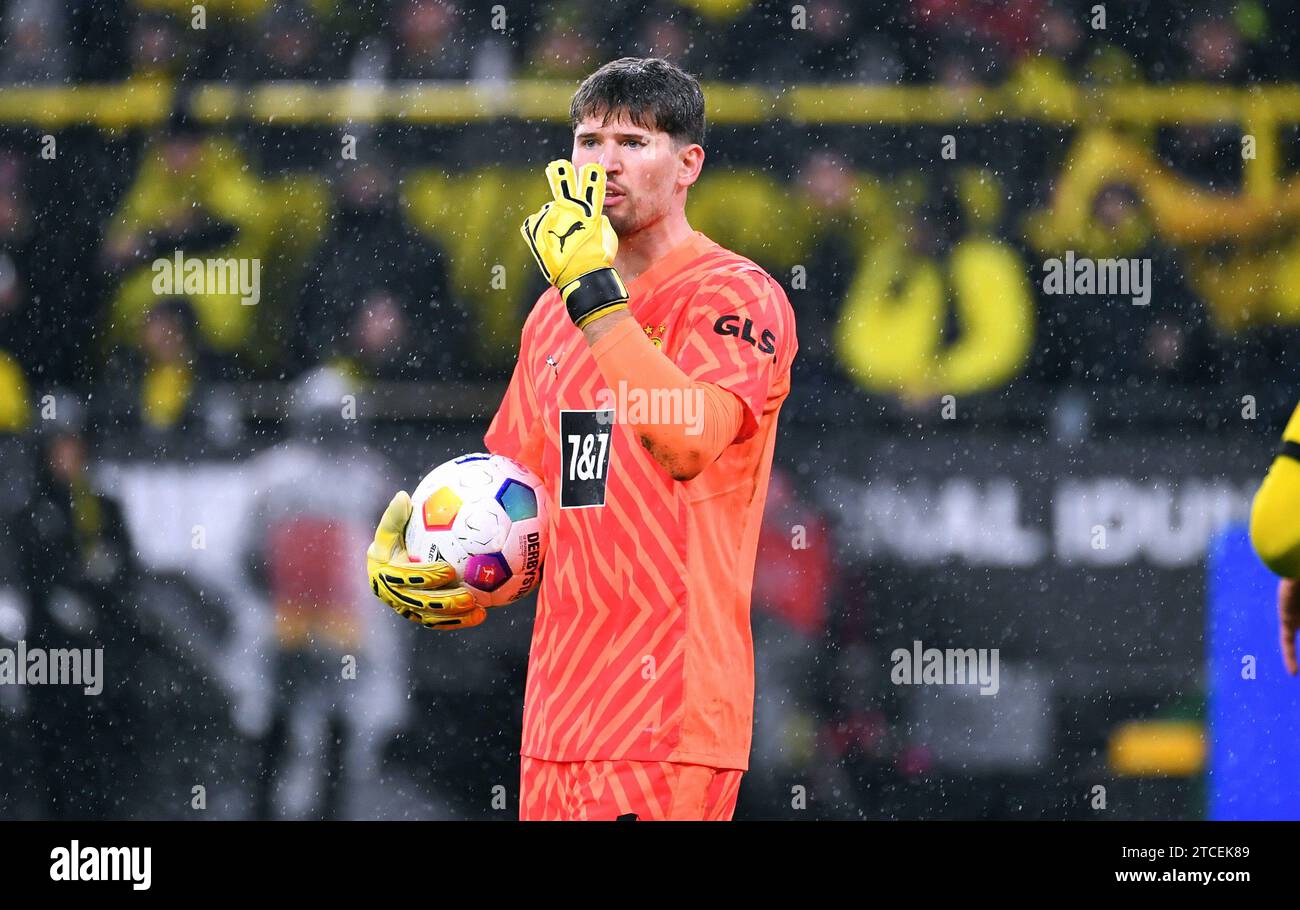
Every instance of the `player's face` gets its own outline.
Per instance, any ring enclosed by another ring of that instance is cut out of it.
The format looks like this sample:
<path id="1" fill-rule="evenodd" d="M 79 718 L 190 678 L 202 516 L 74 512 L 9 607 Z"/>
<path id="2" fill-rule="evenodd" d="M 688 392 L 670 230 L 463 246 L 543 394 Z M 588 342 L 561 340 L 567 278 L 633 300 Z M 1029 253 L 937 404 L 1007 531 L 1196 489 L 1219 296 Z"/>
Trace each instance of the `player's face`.
<path id="1" fill-rule="evenodd" d="M 617 115 L 604 124 L 599 117 L 589 117 L 582 121 L 575 131 L 572 161 L 579 170 L 585 163 L 599 163 L 606 169 L 607 179 L 604 212 L 619 235 L 633 233 L 664 217 L 672 204 L 680 170 L 676 144 L 669 134 L 637 126 L 624 115 Z"/>

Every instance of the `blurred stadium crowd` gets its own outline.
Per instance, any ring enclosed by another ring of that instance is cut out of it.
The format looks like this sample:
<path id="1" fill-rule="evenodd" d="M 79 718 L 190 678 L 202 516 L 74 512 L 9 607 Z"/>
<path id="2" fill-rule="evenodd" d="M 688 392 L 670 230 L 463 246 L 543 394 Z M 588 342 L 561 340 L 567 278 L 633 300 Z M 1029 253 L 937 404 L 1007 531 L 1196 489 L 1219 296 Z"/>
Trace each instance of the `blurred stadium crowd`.
<path id="1" fill-rule="evenodd" d="M 1022 97 L 1049 99 L 1067 86 L 1140 86 L 1174 79 L 1220 86 L 1279 79 L 1297 26 L 1283 10 L 1242 3 L 1214 16 L 1116 10 L 1106 30 L 1091 29 L 1085 5 L 965 3 L 819 4 L 804 36 L 792 42 L 784 8 L 758 3 L 563 4 L 518 10 L 507 34 L 495 31 L 481 10 L 428 0 L 369 6 L 248 2 L 210 4 L 208 28 L 189 28 L 186 3 L 66 5 L 28 0 L 5 5 L 3 73 L 12 88 L 119 79 L 175 86 L 176 104 L 163 125 L 129 134 L 55 135 L 78 164 L 72 175 L 30 154 L 32 132 L 8 129 L 0 156 L 0 300 L 7 385 L 93 382 L 101 371 L 125 381 L 140 421 L 161 426 L 181 419 L 207 379 L 291 377 L 314 363 L 340 359 L 359 377 L 390 379 L 502 378 L 511 361 L 514 333 L 539 286 L 505 232 L 537 194 L 536 163 L 563 148 L 561 134 L 530 122 L 510 124 L 509 136 L 455 126 L 356 125 L 363 151 L 349 163 L 317 114 L 293 128 L 199 117 L 187 87 L 205 79 L 236 85 L 269 80 L 577 78 L 614 51 L 667 55 L 710 78 L 788 84 L 833 81 L 1003 87 Z M 1085 124 L 1074 130 L 1036 123 L 967 124 L 951 161 L 938 158 L 945 127 L 902 121 L 814 129 L 792 124 L 714 129 L 713 163 L 692 195 L 690 214 L 697 228 L 754 258 L 801 293 L 804 369 L 842 389 L 909 400 L 1076 380 L 1213 384 L 1270 368 L 1282 325 L 1300 319 L 1293 188 L 1287 180 L 1245 198 L 1241 123 Z M 1150 258 L 1160 306 L 1144 310 L 1044 296 L 1040 264 L 1067 249 L 1081 255 Z M 232 295 L 206 295 L 158 303 L 148 263 L 177 248 L 191 255 L 260 258 L 267 287 L 257 308 L 232 306 Z M 24 411 L 13 394 L 3 403 L 11 423 Z M 1290 144 L 1282 141 L 1280 171 L 1290 173 Z M 1215 205 L 1235 213 L 1211 225 Z"/>
<path id="2" fill-rule="evenodd" d="M 186 816 L 191 780 L 225 777 L 231 784 L 227 815 L 276 814 L 265 768 L 283 762 L 292 704 L 324 704 L 320 753 L 338 767 L 349 747 L 374 790 L 425 794 L 368 811 L 491 816 L 482 792 L 459 803 L 439 770 L 488 767 L 510 785 L 528 622 L 515 616 L 495 641 L 413 645 L 411 690 L 433 699 L 474 690 L 478 703 L 430 716 L 407 708 L 358 738 L 337 729 L 409 685 L 397 679 L 366 708 L 336 708 L 343 696 L 292 688 L 360 647 L 361 636 L 322 644 L 293 626 L 307 599 L 387 620 L 346 572 L 320 577 L 358 558 L 387 493 L 445 455 L 476 448 L 513 361 L 522 317 L 543 287 L 516 229 L 540 196 L 540 166 L 569 150 L 563 122 L 519 118 L 470 123 L 335 122 L 326 114 L 221 120 L 201 105 L 198 85 L 250 87 L 278 80 L 443 80 L 509 86 L 514 79 L 577 80 L 614 55 L 666 56 L 710 82 L 785 88 L 822 83 L 1002 92 L 1047 103 L 1079 90 L 1137 91 L 1166 83 L 1193 83 L 1208 91 L 1293 81 L 1299 20 L 1290 4 L 1226 3 L 1214 12 L 1168 11 L 1158 4 L 1112 4 L 1104 30 L 1090 25 L 1092 3 L 959 0 L 808 3 L 806 30 L 791 27 L 791 4 L 734 0 L 507 4 L 507 27 L 493 29 L 489 5 L 421 0 L 373 3 L 212 0 L 198 29 L 190 0 L 0 2 L 0 109 L 6 93 L 98 83 L 167 87 L 173 99 L 162 122 L 135 130 L 0 121 L 0 456 L 5 467 L 0 639 L 79 638 L 131 655 L 134 686 L 90 707 L 78 696 L 0 692 L 6 762 L 0 763 L 0 816 Z M 693 227 L 760 263 L 786 285 L 799 320 L 800 350 L 787 417 L 795 426 L 898 426 L 936 412 L 940 395 L 972 402 L 1007 427 L 1050 417 L 1062 396 L 1159 420 L 1200 419 L 1236 403 L 1224 390 L 1292 399 L 1300 307 L 1300 143 L 1283 123 L 1272 182 L 1248 188 L 1244 122 L 993 119 L 975 124 L 898 116 L 886 121 L 712 123 L 705 173 L 687 205 Z M 768 503 L 771 528 L 755 589 L 761 699 L 751 802 L 758 816 L 768 769 L 800 767 L 826 790 L 860 791 L 915 771 L 888 684 L 864 676 L 854 648 L 870 635 L 859 618 L 835 607 L 836 573 L 827 547 L 790 551 L 788 527 L 825 528 L 828 519 L 780 472 Z M 206 585 L 182 564 L 149 565 L 139 517 L 175 506 L 146 499 L 138 468 L 209 461 L 250 465 L 249 534 L 234 564 L 248 588 Z M 1065 254 L 1150 260 L 1152 299 L 1044 294 L 1043 261 Z M 255 307 L 228 293 L 156 294 L 151 263 L 173 254 L 261 261 L 262 291 Z M 324 426 L 340 398 L 377 383 L 412 383 L 425 409 L 368 410 L 363 431 Z M 266 554 L 305 538 L 324 541 L 301 576 L 277 576 Z M 370 498 L 307 504 L 274 491 L 352 485 Z M 846 796 L 836 803 L 843 817 L 920 811 Z M 241 713 L 238 674 L 283 693 Z M 272 608 L 274 625 L 242 627 L 240 597 Z M 425 782 L 383 776 L 422 759 L 438 768 Z M 237 672 L 221 661 L 274 639 Z M 356 159 L 339 154 L 342 133 L 358 137 Z M 57 156 L 41 157 L 43 135 L 54 135 Z M 476 388 L 473 406 L 446 398 Z"/>
<path id="3" fill-rule="evenodd" d="M 109 81 L 130 78 L 183 78 L 231 80 L 374 78 L 435 79 L 582 78 L 601 61 L 622 55 L 670 57 L 703 79 L 784 84 L 800 81 L 995 83 L 1043 63 L 1078 78 L 1140 78 L 1157 82 L 1206 78 L 1235 82 L 1287 79 L 1289 49 L 1297 30 L 1290 2 L 1237 2 L 1166 10 L 1164 4 L 1137 2 L 1106 9 L 1111 19 L 1099 29 L 1092 26 L 1094 4 L 1061 0 L 880 0 L 866 4 L 835 0 L 800 6 L 763 0 L 574 0 L 552 3 L 476 4 L 458 0 L 407 0 L 354 4 L 331 0 L 215 0 L 202 4 L 208 18 L 203 29 L 192 29 L 193 4 L 187 0 L 109 0 L 84 6 L 48 0 L 9 0 L 4 23 L 5 54 L 0 76 L 7 82 Z M 786 39 L 801 7 L 806 15 L 807 40 L 794 47 Z"/>

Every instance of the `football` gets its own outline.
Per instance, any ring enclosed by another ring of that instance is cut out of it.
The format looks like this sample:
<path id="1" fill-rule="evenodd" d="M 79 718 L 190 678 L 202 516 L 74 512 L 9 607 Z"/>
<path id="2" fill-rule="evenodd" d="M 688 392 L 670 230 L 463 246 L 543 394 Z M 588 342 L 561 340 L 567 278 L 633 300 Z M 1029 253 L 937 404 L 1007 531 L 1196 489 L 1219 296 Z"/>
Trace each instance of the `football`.
<path id="1" fill-rule="evenodd" d="M 504 456 L 472 452 L 434 467 L 412 494 L 413 512 L 405 533 L 408 556 L 413 562 L 443 561 L 451 564 L 480 605 L 492 607 L 505 605 L 536 591 L 546 551 L 549 509 L 547 495 L 541 480 L 528 468 Z"/>

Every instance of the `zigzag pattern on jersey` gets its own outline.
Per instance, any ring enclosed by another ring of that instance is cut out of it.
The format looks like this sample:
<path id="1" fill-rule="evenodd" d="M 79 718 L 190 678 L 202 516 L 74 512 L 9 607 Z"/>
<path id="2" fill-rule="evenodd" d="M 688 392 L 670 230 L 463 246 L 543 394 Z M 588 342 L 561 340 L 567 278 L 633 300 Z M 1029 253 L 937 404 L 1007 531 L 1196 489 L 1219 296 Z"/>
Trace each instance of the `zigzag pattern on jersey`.
<path id="1" fill-rule="evenodd" d="M 548 743 L 561 754 L 598 754 L 608 749 L 621 749 L 647 732 L 656 743 L 674 731 L 682 710 L 685 576 L 685 557 L 670 544 L 676 536 L 670 531 L 685 521 L 685 502 L 653 472 L 658 469 L 649 458 L 628 456 L 641 450 L 626 428 L 615 426 L 612 431 L 620 437 L 611 456 L 605 507 L 562 511 L 554 520 L 564 528 L 553 536 L 546 578 L 552 578 L 553 589 L 545 592 L 548 610 L 565 616 L 565 622 L 551 622 L 549 637 L 534 641 L 527 703 L 533 723 L 524 732 L 524 751 L 543 750 Z M 604 382 L 593 360 L 563 371 L 552 393 L 562 400 L 593 403 Z M 537 334 L 538 350 L 559 349 L 573 328 L 560 322 Z M 558 435 L 547 433 L 546 460 L 559 465 Z M 653 658 L 652 678 L 644 678 L 647 657 Z M 674 610 L 657 611 L 650 604 L 675 604 Z M 662 743 L 666 755 L 673 744 Z"/>
<path id="2" fill-rule="evenodd" d="M 688 766 L 661 761 L 618 761 L 604 760 L 557 763 L 523 757 L 521 765 L 520 818 L 534 820 L 587 820 L 593 817 L 606 821 L 632 812 L 645 820 L 668 818 L 678 800 L 677 812 L 690 811 L 695 795 L 686 779 Z M 732 817 L 743 773 L 737 770 L 724 770 L 712 775 L 700 809 L 704 820 L 726 820 Z M 690 768 L 696 779 L 703 769 Z"/>

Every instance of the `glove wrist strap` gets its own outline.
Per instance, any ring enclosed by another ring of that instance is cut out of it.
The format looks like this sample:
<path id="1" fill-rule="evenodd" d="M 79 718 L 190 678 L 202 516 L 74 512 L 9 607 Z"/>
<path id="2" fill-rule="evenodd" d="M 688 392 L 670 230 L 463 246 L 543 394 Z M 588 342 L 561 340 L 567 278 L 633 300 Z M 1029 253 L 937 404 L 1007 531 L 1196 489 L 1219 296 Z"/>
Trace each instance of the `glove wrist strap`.
<path id="1" fill-rule="evenodd" d="M 585 274 L 563 286 L 560 290 L 571 319 L 580 329 L 596 319 L 614 310 L 626 307 L 629 293 L 615 268 L 605 267 Z"/>

